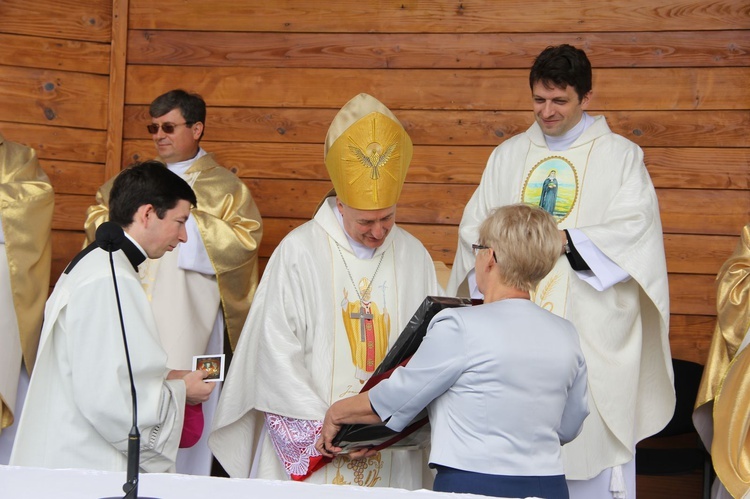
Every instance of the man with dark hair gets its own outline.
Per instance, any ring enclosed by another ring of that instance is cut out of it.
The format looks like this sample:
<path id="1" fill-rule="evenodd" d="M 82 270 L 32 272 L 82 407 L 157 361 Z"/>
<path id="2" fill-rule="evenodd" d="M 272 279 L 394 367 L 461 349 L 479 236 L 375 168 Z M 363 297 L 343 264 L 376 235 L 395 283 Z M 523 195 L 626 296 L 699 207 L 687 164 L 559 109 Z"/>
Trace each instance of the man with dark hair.
<path id="1" fill-rule="evenodd" d="M 130 385 L 109 253 L 93 242 L 68 265 L 47 302 L 37 360 L 10 461 L 12 465 L 125 471 L 127 464 L 128 435 L 132 422 Z M 204 371 L 170 371 L 166 366 L 166 354 L 161 347 L 152 312 L 138 276 L 138 266 L 148 258 L 159 258 L 187 239 L 185 225 L 196 199 L 189 186 L 160 163 L 151 161 L 124 170 L 115 180 L 110 201 L 113 213 L 124 232 L 122 247 L 111 255 L 115 270 L 117 286 L 137 394 L 138 419 L 141 435 L 140 467 L 146 472 L 173 472 L 182 430 L 185 404 L 198 404 L 207 400 L 214 384 L 203 382 Z"/>
<path id="2" fill-rule="evenodd" d="M 258 281 L 258 250 L 262 235 L 261 217 L 249 189 L 237 176 L 217 163 L 212 155 L 203 150 L 199 144 L 205 130 L 206 104 L 200 96 L 179 89 L 170 91 L 156 98 L 150 105 L 151 123 L 146 127 L 151 134 L 161 161 L 172 171 L 183 177 L 194 190 L 199 201 L 187 223 L 188 242 L 157 262 L 147 261 L 141 267 L 141 280 L 151 303 L 163 347 L 168 355 L 168 367 L 175 369 L 191 369 L 194 355 L 215 354 L 224 352 L 224 333 L 225 329 L 233 350 L 249 311 Z M 207 446 L 205 432 L 203 438 L 192 448 L 181 449 L 177 467 L 180 473 L 210 475 L 212 456 Z M 88 242 L 93 241 L 96 228 L 109 217 L 108 201 L 111 180 L 98 189 L 96 205 L 89 207 L 85 227 Z M 218 397 L 217 389 L 211 400 L 203 405 L 204 419 L 211 422 Z"/>
<path id="3" fill-rule="evenodd" d="M 663 238 L 656 194 L 637 145 L 610 130 L 604 117 L 586 114 L 592 95 L 591 66 L 584 51 L 567 44 L 544 49 L 534 61 L 529 80 L 536 123 L 527 130 L 499 145 L 491 155 L 478 188 L 465 208 L 459 231 L 459 242 L 447 293 L 458 293 L 459 287 L 478 298 L 471 245 L 478 240 L 478 226 L 494 207 L 521 202 L 539 206 L 544 196 L 544 183 L 553 169 L 557 183 L 553 214 L 560 230 L 560 260 L 531 296 L 537 303 L 572 322 L 578 330 L 589 371 L 590 414 L 579 437 L 562 448 L 571 498 L 633 498 L 635 494 L 634 444 L 662 429 L 672 416 L 675 402 L 668 335 L 669 299 Z"/>

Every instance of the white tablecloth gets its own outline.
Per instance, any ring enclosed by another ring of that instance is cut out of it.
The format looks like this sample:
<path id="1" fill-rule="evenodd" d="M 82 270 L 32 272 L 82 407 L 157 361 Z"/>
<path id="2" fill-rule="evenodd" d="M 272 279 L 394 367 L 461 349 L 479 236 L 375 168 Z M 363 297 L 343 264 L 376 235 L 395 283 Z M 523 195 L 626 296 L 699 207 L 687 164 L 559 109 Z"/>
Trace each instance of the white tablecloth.
<path id="1" fill-rule="evenodd" d="M 319 485 L 294 482 L 253 479 L 237 479 L 171 474 L 141 474 L 138 493 L 140 498 L 151 497 L 162 499 L 218 498 L 285 499 L 462 499 L 486 497 L 469 494 L 451 494 L 434 492 L 425 490 L 409 491 L 401 489 L 371 488 L 349 486 Z M 41 498 L 68 499 L 94 499 L 108 497 L 123 497 L 122 486 L 125 481 L 125 472 L 111 472 L 67 469 L 57 470 L 23 467 L 0 466 L 0 499 L 34 499 Z"/>

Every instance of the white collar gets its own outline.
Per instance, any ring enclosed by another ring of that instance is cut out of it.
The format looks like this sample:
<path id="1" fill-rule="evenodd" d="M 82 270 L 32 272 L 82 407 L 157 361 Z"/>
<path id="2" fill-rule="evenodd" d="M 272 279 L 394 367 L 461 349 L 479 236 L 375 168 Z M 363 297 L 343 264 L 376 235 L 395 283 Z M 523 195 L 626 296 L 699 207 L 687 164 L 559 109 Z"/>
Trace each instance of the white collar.
<path id="1" fill-rule="evenodd" d="M 554 136 L 544 135 L 547 146 L 551 151 L 563 151 L 569 149 L 572 144 L 579 138 L 590 125 L 594 123 L 595 119 L 586 113 L 584 112 L 580 121 L 571 129 L 561 136 Z"/>
<path id="2" fill-rule="evenodd" d="M 174 173 L 181 175 L 185 173 L 196 160 L 207 154 L 203 149 L 199 147 L 198 153 L 193 158 L 183 161 L 175 163 L 167 163 L 167 168 Z"/>

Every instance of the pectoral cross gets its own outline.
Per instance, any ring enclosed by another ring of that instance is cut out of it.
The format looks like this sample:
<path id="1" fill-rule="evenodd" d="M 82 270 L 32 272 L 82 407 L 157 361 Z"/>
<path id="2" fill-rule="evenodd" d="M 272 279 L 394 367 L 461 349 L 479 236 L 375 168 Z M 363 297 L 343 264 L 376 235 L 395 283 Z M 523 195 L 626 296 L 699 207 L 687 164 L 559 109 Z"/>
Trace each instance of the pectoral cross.
<path id="1" fill-rule="evenodd" d="M 359 313 L 353 313 L 349 316 L 353 319 L 359 319 L 360 323 L 361 339 L 362 343 L 366 341 L 366 319 L 373 319 L 373 315 L 367 312 L 365 307 L 361 306 L 360 305 L 360 309 Z"/>

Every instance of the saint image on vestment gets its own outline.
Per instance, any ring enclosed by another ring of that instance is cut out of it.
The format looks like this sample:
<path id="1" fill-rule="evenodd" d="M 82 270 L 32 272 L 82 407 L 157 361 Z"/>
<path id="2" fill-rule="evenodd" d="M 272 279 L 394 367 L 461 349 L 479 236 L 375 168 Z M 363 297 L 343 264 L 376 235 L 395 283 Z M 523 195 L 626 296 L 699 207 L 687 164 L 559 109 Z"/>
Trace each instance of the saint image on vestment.
<path id="1" fill-rule="evenodd" d="M 530 171 L 525 182 L 521 198 L 524 203 L 540 207 L 551 214 L 558 223 L 565 219 L 572 210 L 577 198 L 578 187 L 576 171 L 572 164 L 565 158 L 558 156 L 552 156 L 539 161 Z"/>
<path id="2" fill-rule="evenodd" d="M 539 205 L 541 208 L 551 214 L 554 214 L 557 197 L 558 183 L 555 170 L 551 170 L 547 178 L 543 182 L 541 195 Z"/>
<path id="3" fill-rule="evenodd" d="M 344 298 L 341 303 L 342 307 L 343 322 L 351 350 L 352 362 L 356 369 L 356 377 L 362 384 L 369 378 L 385 356 L 388 348 L 388 341 L 390 330 L 390 318 L 386 307 L 381 313 L 378 306 L 371 298 L 371 282 L 365 276 L 358 282 L 358 301 L 350 302 L 348 290 L 343 291 Z"/>

